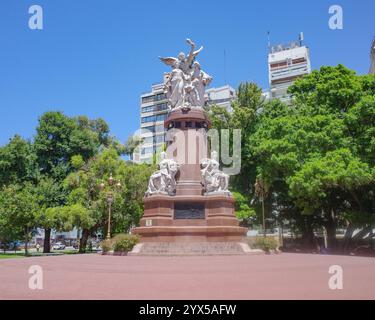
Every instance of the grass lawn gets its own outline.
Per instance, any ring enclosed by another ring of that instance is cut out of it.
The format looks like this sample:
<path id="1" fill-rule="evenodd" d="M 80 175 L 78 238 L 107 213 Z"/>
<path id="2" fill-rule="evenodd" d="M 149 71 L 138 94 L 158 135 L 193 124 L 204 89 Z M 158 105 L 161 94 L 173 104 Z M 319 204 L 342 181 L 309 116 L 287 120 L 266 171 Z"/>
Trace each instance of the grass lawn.
<path id="1" fill-rule="evenodd" d="M 22 253 L 8 254 L 0 253 L 0 259 L 16 258 L 18 258 L 27 257 Z"/>
<path id="2" fill-rule="evenodd" d="M 66 249 L 62 250 L 51 250 L 51 253 L 64 254 L 77 254 L 79 253 L 78 250 L 69 249 Z"/>
<path id="3" fill-rule="evenodd" d="M 33 256 L 33 257 L 53 255 L 67 255 L 82 254 L 77 251 L 79 250 L 70 249 L 67 249 L 63 250 L 51 250 L 51 254 L 43 254 L 41 250 L 40 252 L 31 251 L 28 256 L 25 256 L 24 252 L 23 251 L 15 253 L 6 253 L 0 252 L 0 259 L 19 258 Z M 93 253 L 91 254 L 97 253 L 94 251 L 92 252 L 86 252 L 89 253 Z"/>

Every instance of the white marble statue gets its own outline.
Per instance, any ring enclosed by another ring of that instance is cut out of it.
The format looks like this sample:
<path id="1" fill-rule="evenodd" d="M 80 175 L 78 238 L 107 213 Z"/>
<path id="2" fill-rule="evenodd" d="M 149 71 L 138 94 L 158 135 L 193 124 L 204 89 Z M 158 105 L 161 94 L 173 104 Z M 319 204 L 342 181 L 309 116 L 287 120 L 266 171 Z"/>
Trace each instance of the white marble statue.
<path id="1" fill-rule="evenodd" d="M 148 189 L 145 194 L 145 196 L 150 196 L 156 194 L 175 195 L 176 189 L 176 180 L 175 178 L 180 166 L 172 159 L 167 159 L 165 152 L 161 152 L 161 160 L 159 163 L 159 170 L 152 174 L 149 180 Z"/>
<path id="2" fill-rule="evenodd" d="M 202 182 L 204 190 L 204 195 L 217 194 L 223 194 L 232 195 L 228 189 L 229 181 L 229 176 L 223 172 L 219 170 L 219 163 L 217 159 L 217 154 L 214 150 L 211 154 L 211 159 L 207 158 L 201 160 L 201 170 Z"/>
<path id="3" fill-rule="evenodd" d="M 192 88 L 189 98 L 193 106 L 204 106 L 205 101 L 204 97 L 205 91 L 205 87 L 209 85 L 212 80 L 212 77 L 210 76 L 202 70 L 200 64 L 196 60 L 193 64 L 192 79 L 190 84 Z"/>
<path id="4" fill-rule="evenodd" d="M 203 71 L 202 71 L 199 63 L 195 59 L 203 47 L 195 51 L 195 43 L 189 39 L 186 40 L 191 47 L 190 51 L 187 57 L 182 51 L 177 58 L 172 57 L 160 58 L 161 61 L 172 67 L 172 71 L 165 74 L 164 81 L 164 88 L 169 102 L 170 108 L 179 108 L 204 107 L 204 96 L 205 88 L 212 81 L 212 77 Z"/>

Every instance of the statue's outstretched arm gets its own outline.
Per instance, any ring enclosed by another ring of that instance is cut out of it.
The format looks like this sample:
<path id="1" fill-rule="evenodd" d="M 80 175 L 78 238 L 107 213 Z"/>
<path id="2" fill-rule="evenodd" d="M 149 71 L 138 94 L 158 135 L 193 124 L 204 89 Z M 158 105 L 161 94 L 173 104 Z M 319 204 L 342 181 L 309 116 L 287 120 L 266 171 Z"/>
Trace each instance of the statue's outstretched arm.
<path id="1" fill-rule="evenodd" d="M 192 51 L 194 50 L 190 51 L 188 58 L 188 60 L 191 64 L 192 63 L 197 55 L 203 50 L 203 46 L 201 46 L 198 50 L 194 51 Z"/>
<path id="2" fill-rule="evenodd" d="M 191 44 L 191 51 L 193 51 L 195 49 L 196 45 L 195 44 L 191 39 L 187 38 L 186 41 L 190 46 Z"/>
<path id="3" fill-rule="evenodd" d="M 202 52 L 203 47 L 201 46 L 199 50 L 194 51 L 196 47 L 195 43 L 190 39 L 186 39 L 186 41 L 191 47 L 187 60 L 191 63 L 193 62 L 194 58 L 198 55 L 201 50 Z"/>

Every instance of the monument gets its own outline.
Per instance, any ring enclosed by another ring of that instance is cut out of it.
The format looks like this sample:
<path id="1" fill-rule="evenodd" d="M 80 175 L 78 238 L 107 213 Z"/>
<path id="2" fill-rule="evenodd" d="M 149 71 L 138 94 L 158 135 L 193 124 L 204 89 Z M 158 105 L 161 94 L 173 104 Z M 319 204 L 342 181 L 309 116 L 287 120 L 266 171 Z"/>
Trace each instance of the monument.
<path id="1" fill-rule="evenodd" d="M 219 163 L 218 154 L 213 150 L 208 157 L 209 150 L 207 139 L 207 132 L 211 125 L 207 112 L 203 109 L 205 88 L 212 80 L 212 77 L 202 70 L 200 64 L 195 59 L 204 47 L 197 50 L 192 40 L 186 39 L 191 48 L 187 56 L 181 52 L 177 58 L 171 57 L 159 59 L 173 70 L 164 74 L 164 87 L 169 103 L 170 110 L 164 124 L 166 130 L 167 152 L 162 152 L 158 171 L 151 175 L 144 200 L 144 214 L 140 222 L 140 227 L 134 228 L 132 233 L 141 235 L 141 244 L 137 249 L 141 254 L 149 246 L 150 253 L 158 247 L 170 248 L 173 243 L 175 250 L 189 251 L 186 247 L 205 248 L 205 252 L 212 251 L 209 244 L 213 244 L 216 251 L 242 252 L 247 246 L 245 242 L 246 229 L 239 226 L 238 221 L 234 214 L 234 199 L 228 188 L 229 176 L 219 169 Z M 150 243 L 155 246 L 145 245 Z"/>

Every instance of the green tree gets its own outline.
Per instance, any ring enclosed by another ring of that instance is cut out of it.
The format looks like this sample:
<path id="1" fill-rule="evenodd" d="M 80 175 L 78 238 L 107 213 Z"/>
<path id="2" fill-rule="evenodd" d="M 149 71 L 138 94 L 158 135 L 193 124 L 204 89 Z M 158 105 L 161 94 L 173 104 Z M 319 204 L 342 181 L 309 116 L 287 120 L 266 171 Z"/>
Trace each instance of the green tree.
<path id="1" fill-rule="evenodd" d="M 209 114 L 212 127 L 218 130 L 223 129 L 228 129 L 231 127 L 231 123 L 232 115 L 228 112 L 227 108 L 220 106 L 216 105 L 212 105 L 209 109 Z"/>
<path id="2" fill-rule="evenodd" d="M 257 117 L 264 104 L 264 99 L 262 96 L 262 90 L 255 83 L 241 83 L 238 88 L 235 101 L 232 104 L 233 113 L 230 123 L 230 127 L 234 129 L 241 129 L 241 172 L 239 175 L 232 177 L 231 181 L 233 186 L 236 190 L 240 190 L 243 194 L 247 194 L 251 191 L 257 174 L 256 169 L 249 157 L 249 146 L 245 142 L 254 131 L 257 125 Z"/>
<path id="3" fill-rule="evenodd" d="M 344 213 L 347 213 L 346 218 L 353 225 L 358 219 L 356 215 L 368 216 L 372 212 L 367 212 L 362 203 L 359 196 L 365 187 L 370 185 L 375 179 L 375 171 L 370 169 L 368 165 L 352 155 L 349 149 L 339 149 L 327 153 L 324 157 L 320 157 L 307 161 L 297 173 L 287 179 L 290 189 L 290 193 L 298 207 L 302 209 L 304 214 L 320 214 L 322 211 L 326 213 L 323 217 L 323 222 L 326 228 L 329 242 L 328 244 L 331 248 L 336 246 L 336 229 L 338 221 L 344 219 Z"/>
<path id="4" fill-rule="evenodd" d="M 374 167 L 375 161 L 375 125 L 374 127 L 375 119 L 375 95 L 369 95 L 364 97 L 351 108 L 348 111 L 345 115 L 345 122 L 348 130 L 348 134 L 352 137 L 354 142 L 353 145 L 354 152 L 358 154 L 362 160 Z"/>
<path id="5" fill-rule="evenodd" d="M 108 210 L 106 196 L 109 189 L 106 183 L 111 173 L 115 181 L 120 181 L 121 185 L 121 189 L 114 189 L 113 194 L 114 200 L 112 206 L 112 230 L 116 233 L 127 232 L 131 226 L 138 223 L 143 210 L 143 195 L 147 188 L 147 181 L 153 170 L 153 166 L 143 165 L 131 165 L 122 159 L 115 148 L 109 148 L 92 158 L 86 162 L 80 160 L 76 157 L 74 161 L 77 166 L 75 171 L 68 176 L 65 181 L 65 186 L 69 192 L 68 199 L 68 207 L 79 205 L 86 210 L 87 214 L 84 224 L 80 226 L 82 229 L 82 237 L 80 243 L 80 252 L 85 251 L 87 240 L 90 235 L 99 230 L 105 234 L 108 220 Z M 105 186 L 103 190 L 98 187 L 103 181 Z"/>
<path id="6" fill-rule="evenodd" d="M 39 198 L 43 209 L 39 216 L 40 225 L 45 228 L 45 252 L 49 252 L 50 248 L 50 240 L 51 228 L 54 228 L 54 221 L 59 221 L 58 217 L 50 221 L 43 218 L 47 213 L 46 209 L 62 206 L 67 202 L 66 193 L 62 185 L 67 176 L 74 170 L 72 159 L 82 159 L 82 161 L 87 161 L 96 155 L 102 148 L 116 142 L 109 135 L 109 128 L 106 122 L 102 119 L 91 120 L 84 116 L 80 116 L 73 118 L 67 116 L 60 112 L 46 112 L 40 117 L 37 129 L 37 134 L 34 141 L 34 146 L 41 174 L 51 180 L 40 181 L 41 185 L 36 188 L 40 190 Z M 50 188 L 45 186 L 48 181 Z M 48 196 L 43 195 L 44 192 Z"/>
<path id="7" fill-rule="evenodd" d="M 240 205 L 245 205 L 243 200 L 248 198 L 249 194 L 254 192 L 253 188 L 257 174 L 257 168 L 255 160 L 252 154 L 252 145 L 249 144 L 249 138 L 256 130 L 261 120 L 265 115 L 275 117 L 279 114 L 278 110 L 287 110 L 286 106 L 276 101 L 269 103 L 265 102 L 262 96 L 262 90 L 255 83 L 241 83 L 236 93 L 236 98 L 232 103 L 232 112 L 230 113 L 224 108 L 217 106 L 212 106 L 209 111 L 212 127 L 219 130 L 224 129 L 228 129 L 232 132 L 233 129 L 241 129 L 241 174 L 231 177 L 231 189 L 235 191 L 234 195 L 238 198 Z M 254 221 L 255 217 L 250 217 L 255 212 L 253 208 L 249 210 L 240 210 L 241 214 L 249 214 L 249 219 L 245 218 L 242 223 L 246 225 L 246 221 Z M 233 145 L 233 135 L 230 133 L 230 145 Z M 229 150 L 233 156 L 239 156 L 232 153 L 233 149 Z"/>
<path id="8" fill-rule="evenodd" d="M 241 225 L 245 227 L 249 227 L 253 224 L 256 213 L 254 208 L 251 208 L 249 204 L 250 202 L 249 198 L 245 197 L 245 196 L 238 192 L 233 192 L 233 195 L 235 199 L 235 214 L 236 216 L 239 220 Z"/>
<path id="9" fill-rule="evenodd" d="M 28 244 L 37 225 L 35 217 L 38 207 L 35 197 L 33 186 L 28 183 L 23 185 L 10 185 L 3 188 L 0 194 L 0 216 L 8 229 L 13 228 L 19 231 L 23 238 L 25 243 L 25 254 L 28 255 Z"/>
<path id="10" fill-rule="evenodd" d="M 310 115 L 329 115 L 337 119 L 343 119 L 344 128 L 343 135 L 348 142 L 346 146 L 338 144 L 336 150 L 343 148 L 349 149 L 353 162 L 366 164 L 371 172 L 374 167 L 374 144 L 375 138 L 373 124 L 375 117 L 374 101 L 375 87 L 375 75 L 357 76 L 354 71 L 348 69 L 341 65 L 336 67 L 324 67 L 297 81 L 290 89 L 296 100 L 296 108 L 300 114 Z M 350 194 L 343 195 L 337 191 L 336 197 L 330 201 L 331 207 L 334 203 L 339 217 L 355 217 L 355 221 L 362 221 L 362 227 L 367 223 L 367 227 L 355 236 L 358 237 L 372 231 L 373 223 L 370 227 L 372 219 L 367 213 L 375 211 L 373 198 L 374 184 L 361 179 L 361 174 L 357 178 L 364 183 L 357 187 L 356 199 Z M 346 222 L 350 225 L 347 229 L 348 244 L 353 230 L 352 225 L 353 219 L 349 218 Z M 356 210 L 362 214 L 358 215 L 364 218 L 359 220 L 357 215 L 347 214 Z M 351 177 L 347 175 L 346 180 L 351 181 Z M 333 201 L 339 197 L 340 201 Z M 345 172 L 349 174 L 350 170 Z"/>
<path id="11" fill-rule="evenodd" d="M 70 161 L 73 156 L 80 154 L 85 161 L 97 154 L 102 143 L 106 141 L 108 129 L 104 121 L 100 120 L 97 124 L 93 122 L 85 117 L 70 118 L 60 112 L 47 112 L 40 117 L 34 144 L 40 168 L 42 173 L 62 182 L 71 170 Z"/>
<path id="12" fill-rule="evenodd" d="M 127 140 L 124 146 L 124 151 L 123 149 L 124 154 L 128 155 L 131 161 L 133 160 L 133 154 L 138 147 L 143 143 L 143 138 L 139 136 L 130 136 Z"/>
<path id="13" fill-rule="evenodd" d="M 9 142 L 8 144 L 0 148 L 0 186 L 17 183 L 21 183 L 27 181 L 31 181 L 36 179 L 38 174 L 37 170 L 36 157 L 32 144 L 30 142 L 26 141 L 16 134 Z"/>
<path id="14" fill-rule="evenodd" d="M 0 209 L 0 243 L 3 245 L 4 254 L 5 253 L 7 246 L 11 243 L 13 243 L 22 238 L 22 231 L 20 227 L 16 225 L 16 227 L 11 225 L 11 218 L 7 211 Z M 2 197 L 1 195 L 0 197 L 0 201 L 2 201 Z M 0 203 L 0 208 L 4 205 Z"/>
<path id="15" fill-rule="evenodd" d="M 362 87 L 362 82 L 360 77 L 356 76 L 355 72 L 340 64 L 336 67 L 328 66 L 323 66 L 319 70 L 315 70 L 310 74 L 297 80 L 288 90 L 294 97 L 296 106 L 305 106 L 310 114 L 339 114 L 347 111 L 356 103 L 357 103 L 364 94 Z"/>
<path id="16" fill-rule="evenodd" d="M 336 67 L 323 67 L 296 81 L 289 91 L 293 97 L 292 105 L 286 105 L 276 99 L 266 102 L 262 100 L 260 89 L 253 84 L 241 84 L 237 93 L 237 98 L 232 105 L 233 113 L 226 118 L 220 111 L 213 112 L 213 127 L 242 128 L 242 165 L 241 174 L 231 179 L 231 187 L 243 195 L 254 194 L 253 186 L 257 176 L 261 175 L 270 186 L 269 196 L 265 204 L 268 217 L 280 223 L 288 219 L 290 228 L 302 234 L 302 238 L 311 245 L 314 237 L 314 231 L 324 225 L 329 235 L 329 247 L 335 247 L 335 230 L 338 225 L 349 225 L 346 236 L 350 237 L 354 228 L 364 228 L 353 238 L 367 235 L 373 227 L 374 197 L 374 132 L 373 124 L 375 120 L 375 75 L 357 76 L 355 72 L 340 65 Z"/>
<path id="17" fill-rule="evenodd" d="M 152 173 L 156 170 L 156 166 L 146 164 L 130 165 L 126 163 L 120 167 L 118 173 L 118 178 L 123 186 L 120 192 L 121 196 L 118 209 L 115 213 L 114 229 L 115 233 L 119 233 L 128 232 L 131 227 L 139 225 L 140 218 L 142 217 L 144 208 L 143 203 L 144 194 L 147 189 L 149 179 Z"/>
<path id="18" fill-rule="evenodd" d="M 47 209 L 62 205 L 65 201 L 66 196 L 62 185 L 51 178 L 47 177 L 42 177 L 35 186 L 34 192 L 36 196 L 38 207 L 35 218 L 39 227 L 44 229 L 44 240 L 43 253 L 50 253 L 50 238 L 52 229 L 58 230 L 62 229 L 61 226 L 63 218 L 55 215 L 53 211 L 50 211 Z"/>

